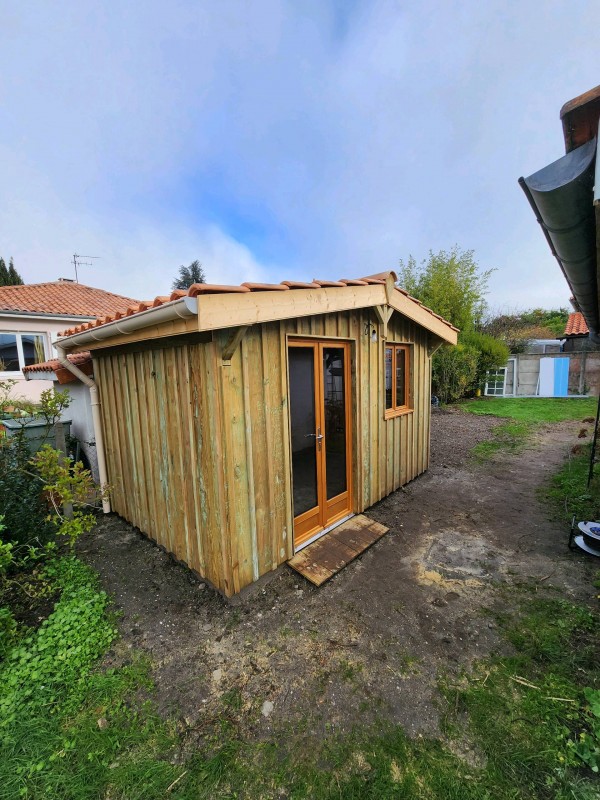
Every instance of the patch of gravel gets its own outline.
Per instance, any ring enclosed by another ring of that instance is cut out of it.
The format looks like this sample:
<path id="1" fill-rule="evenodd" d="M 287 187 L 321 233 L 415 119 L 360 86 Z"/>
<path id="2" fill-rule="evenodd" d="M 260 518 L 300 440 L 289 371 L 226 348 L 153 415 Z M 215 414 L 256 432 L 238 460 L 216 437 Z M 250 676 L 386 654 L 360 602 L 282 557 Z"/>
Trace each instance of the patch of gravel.
<path id="1" fill-rule="evenodd" d="M 496 417 L 472 414 L 455 409 L 448 409 L 432 408 L 431 427 L 431 433 L 430 468 L 439 467 L 452 467 L 461 466 L 468 459 L 470 452 L 475 445 L 490 438 L 494 429 L 507 421 Z"/>

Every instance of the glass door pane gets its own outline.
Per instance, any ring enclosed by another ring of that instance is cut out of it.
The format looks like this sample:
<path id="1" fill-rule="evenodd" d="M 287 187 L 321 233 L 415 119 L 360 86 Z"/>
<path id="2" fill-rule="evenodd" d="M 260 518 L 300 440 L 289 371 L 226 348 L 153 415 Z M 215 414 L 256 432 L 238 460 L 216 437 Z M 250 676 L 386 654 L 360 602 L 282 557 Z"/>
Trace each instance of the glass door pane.
<path id="1" fill-rule="evenodd" d="M 298 516 L 318 506 L 317 479 L 317 453 L 315 395 L 315 348 L 307 347 L 289 347 L 290 405 L 294 516 Z"/>
<path id="2" fill-rule="evenodd" d="M 347 487 L 346 448 L 345 366 L 344 359 L 345 353 L 343 348 L 323 347 L 323 376 L 325 455 L 327 500 L 329 500 L 346 491 Z"/>

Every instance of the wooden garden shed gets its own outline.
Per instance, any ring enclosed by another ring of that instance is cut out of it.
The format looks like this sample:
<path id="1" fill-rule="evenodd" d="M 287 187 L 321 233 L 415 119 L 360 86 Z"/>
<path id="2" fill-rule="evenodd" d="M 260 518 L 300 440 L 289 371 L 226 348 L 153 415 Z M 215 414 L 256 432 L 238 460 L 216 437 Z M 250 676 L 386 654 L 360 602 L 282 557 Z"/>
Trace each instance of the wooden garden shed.
<path id="1" fill-rule="evenodd" d="M 431 354 L 443 343 L 456 344 L 457 329 L 396 286 L 394 272 L 354 280 L 247 284 L 233 287 L 202 284 L 128 308 L 127 312 L 68 330 L 58 342 L 59 354 L 91 351 L 94 377 L 100 396 L 103 446 L 112 508 L 229 597 L 292 557 L 295 552 L 352 515 L 361 512 L 427 469 L 429 456 Z"/>

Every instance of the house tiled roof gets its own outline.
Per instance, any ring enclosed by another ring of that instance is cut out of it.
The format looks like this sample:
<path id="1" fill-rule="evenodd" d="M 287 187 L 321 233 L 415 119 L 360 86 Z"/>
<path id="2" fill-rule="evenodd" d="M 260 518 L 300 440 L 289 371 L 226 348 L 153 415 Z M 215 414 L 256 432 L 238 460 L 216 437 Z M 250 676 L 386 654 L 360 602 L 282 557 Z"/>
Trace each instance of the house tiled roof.
<path id="1" fill-rule="evenodd" d="M 32 365 L 23 367 L 22 371 L 26 376 L 30 376 L 34 373 L 42 372 L 51 373 L 55 373 L 57 379 L 60 384 L 68 383 L 77 380 L 71 372 L 61 365 L 58 359 L 52 359 L 47 361 Z M 67 357 L 70 362 L 78 367 L 87 375 L 92 375 L 92 361 L 90 351 L 85 351 L 77 354 L 69 354 Z"/>
<path id="2" fill-rule="evenodd" d="M 586 336 L 589 334 L 589 330 L 585 320 L 581 312 L 574 312 L 569 314 L 569 318 L 565 330 L 565 336 Z"/>
<path id="3" fill-rule="evenodd" d="M 238 286 L 218 285 L 199 283 L 194 284 L 187 290 L 175 290 L 168 296 L 160 296 L 152 300 L 132 303 L 125 311 L 118 311 L 92 322 L 82 324 L 64 331 L 61 335 L 68 336 L 144 311 L 187 296 L 194 298 L 209 294 L 218 294 L 260 292 L 268 291 L 277 292 L 305 289 L 317 289 L 335 287 L 344 288 L 348 286 L 365 286 L 371 284 L 381 284 L 385 286 L 387 273 L 381 273 L 376 275 L 358 279 L 342 279 L 338 281 L 326 280 L 314 280 L 310 283 L 293 281 L 284 281 L 278 284 L 270 284 L 246 282 Z M 458 332 L 458 329 L 442 317 L 434 312 L 404 290 L 396 286 L 396 291 L 400 292 L 453 330 Z"/>
<path id="4" fill-rule="evenodd" d="M 128 307 L 138 304 L 137 300 L 78 283 L 67 281 L 57 281 L 35 284 L 0 287 L 0 311 L 59 315 L 91 317 L 96 318 L 127 311 Z"/>

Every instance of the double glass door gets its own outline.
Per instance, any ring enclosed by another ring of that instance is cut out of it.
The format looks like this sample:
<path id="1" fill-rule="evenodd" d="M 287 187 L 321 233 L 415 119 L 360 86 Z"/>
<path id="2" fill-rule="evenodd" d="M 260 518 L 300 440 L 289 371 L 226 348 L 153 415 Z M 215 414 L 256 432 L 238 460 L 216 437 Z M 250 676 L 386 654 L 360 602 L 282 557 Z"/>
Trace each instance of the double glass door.
<path id="1" fill-rule="evenodd" d="M 296 550 L 317 536 L 319 532 L 351 513 L 350 346 L 345 342 L 310 340 L 290 340 L 288 344 L 290 401 L 293 502 L 294 506 L 294 545 Z"/>

